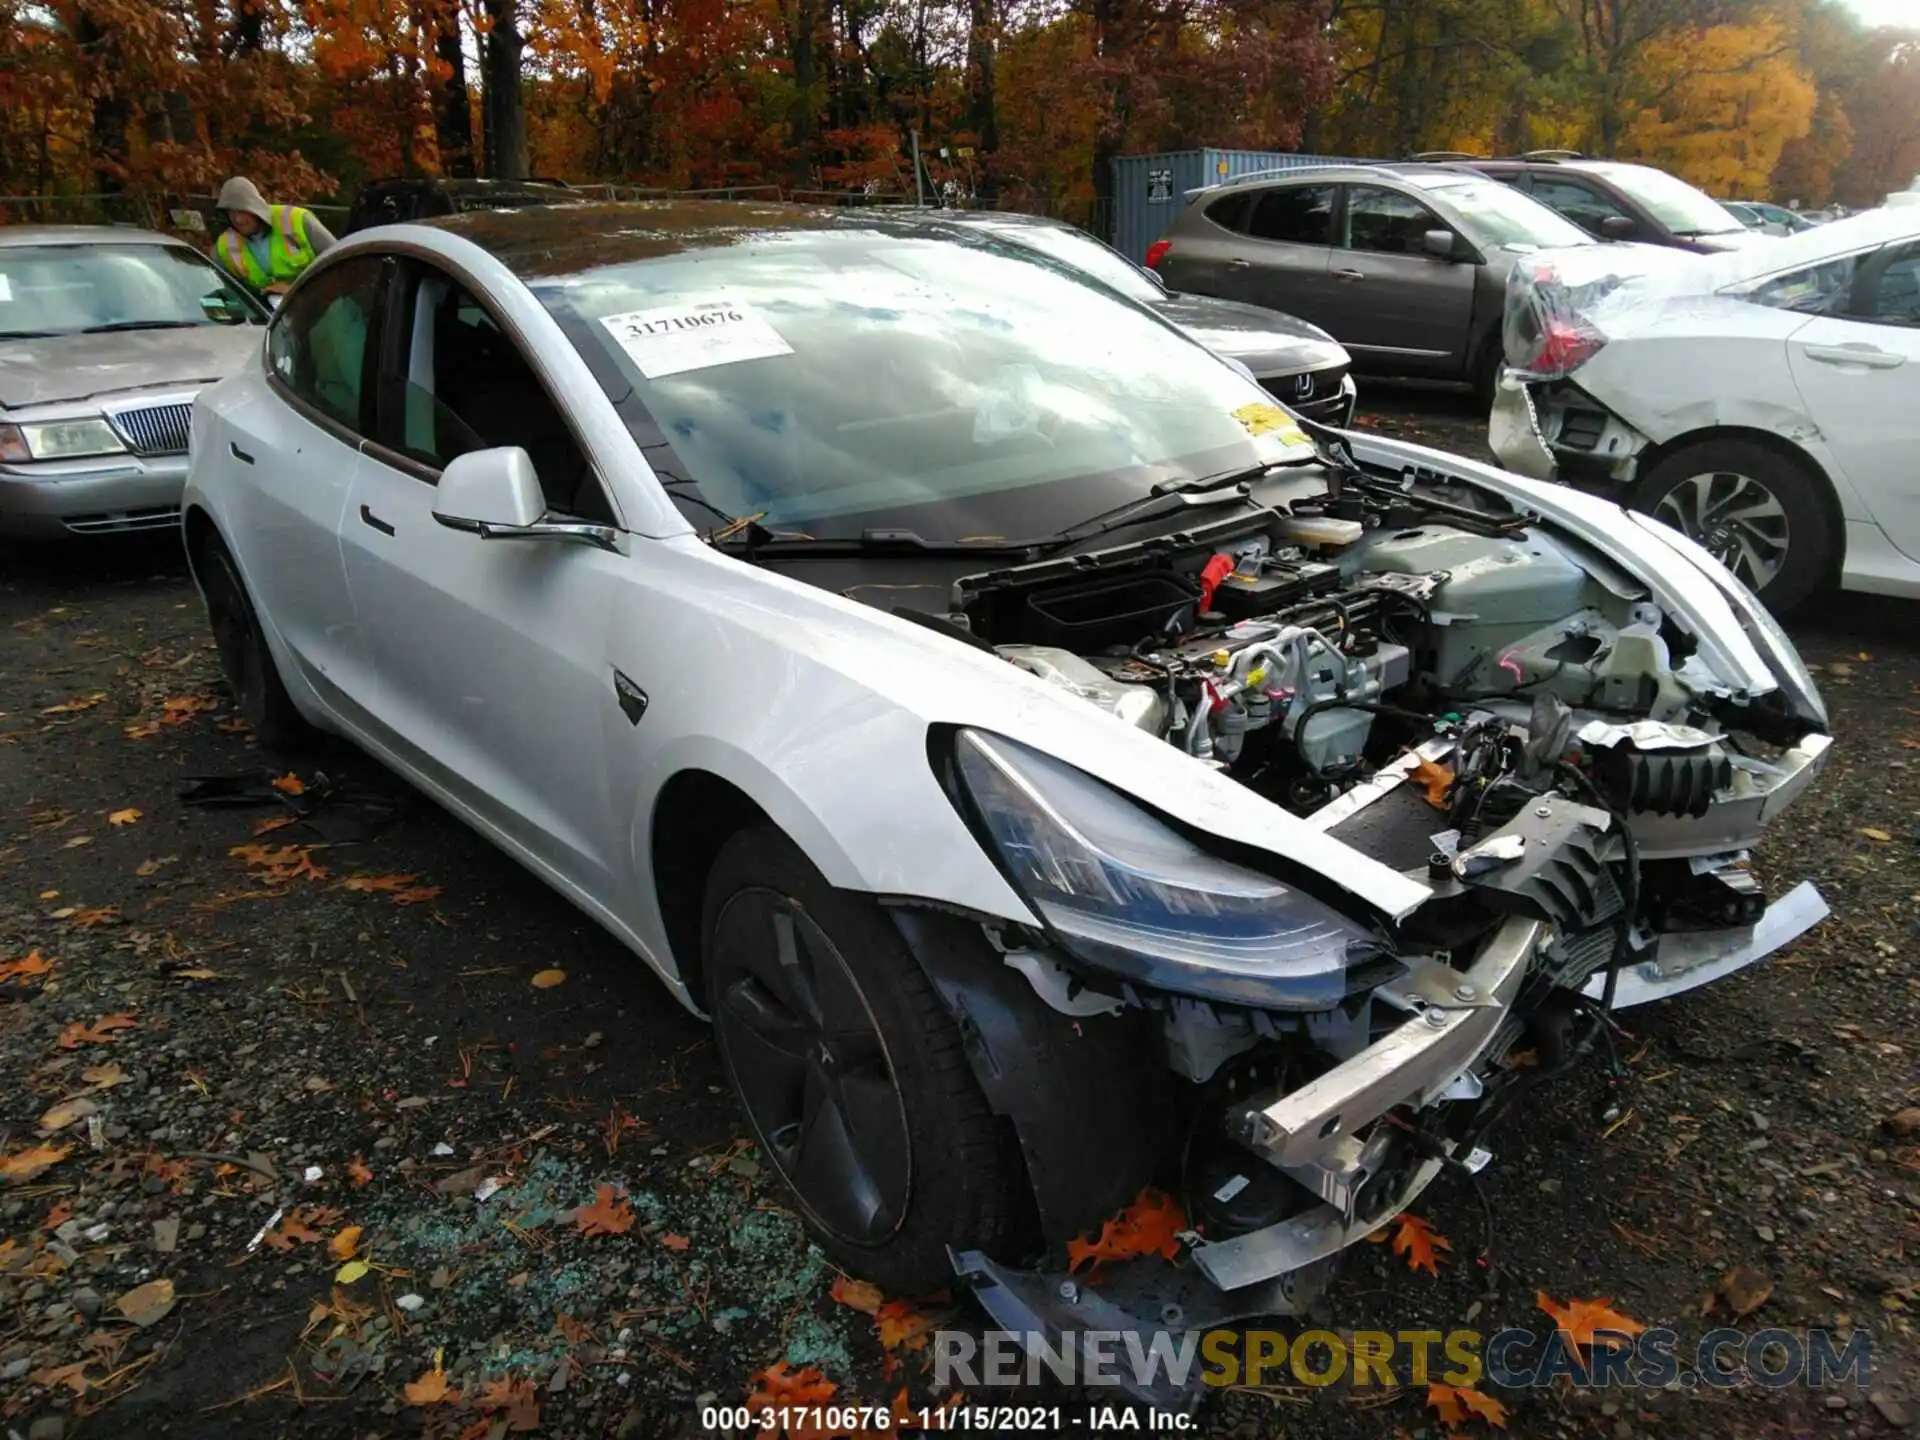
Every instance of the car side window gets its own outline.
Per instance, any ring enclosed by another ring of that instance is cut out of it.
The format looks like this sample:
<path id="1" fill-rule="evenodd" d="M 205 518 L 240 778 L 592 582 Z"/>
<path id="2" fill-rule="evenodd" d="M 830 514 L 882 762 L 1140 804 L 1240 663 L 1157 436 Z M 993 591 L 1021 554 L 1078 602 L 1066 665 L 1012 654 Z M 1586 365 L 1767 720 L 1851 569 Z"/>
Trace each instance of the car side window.
<path id="1" fill-rule="evenodd" d="M 270 372 L 295 397 L 356 432 L 371 433 L 370 374 L 374 361 L 371 344 L 387 274 L 385 263 L 374 256 L 343 261 L 318 274 L 295 290 L 278 312 L 268 336 L 267 355 Z"/>
<path id="2" fill-rule="evenodd" d="M 1234 231 L 1244 231 L 1251 198 L 1249 194 L 1243 192 L 1215 200 L 1204 210 L 1207 219 L 1223 228 Z"/>
<path id="3" fill-rule="evenodd" d="M 459 455 L 482 449 L 519 446 L 531 457 L 550 512 L 611 524 L 614 518 L 599 482 L 562 415 L 515 338 L 505 331 L 478 299 L 452 279 L 436 271 L 422 270 L 416 278 L 409 322 L 388 354 L 396 356 L 401 372 L 391 389 L 382 425 L 394 449 L 438 472 Z"/>
<path id="4" fill-rule="evenodd" d="M 1291 185 L 1266 190 L 1257 195 L 1246 229 L 1255 238 L 1289 243 L 1323 246 L 1331 244 L 1335 186 Z"/>
<path id="5" fill-rule="evenodd" d="M 1883 324 L 1910 327 L 1920 326 L 1920 244 L 1900 247 L 1889 259 L 1873 267 L 1878 272 L 1866 276 L 1865 293 L 1854 296 L 1851 310 L 1853 318 Z"/>
<path id="6" fill-rule="evenodd" d="M 1750 303 L 1813 314 L 1830 313 L 1842 307 L 1850 291 L 1858 263 L 1858 256 L 1844 256 L 1773 277 L 1742 292 L 1733 292 Z"/>
<path id="7" fill-rule="evenodd" d="M 1348 192 L 1343 246 L 1352 250 L 1391 254 L 1424 254 L 1424 235 L 1428 230 L 1450 228 L 1418 200 L 1397 192 L 1371 186 L 1351 186 Z"/>
<path id="8" fill-rule="evenodd" d="M 1596 236 L 1601 235 L 1604 222 L 1609 218 L 1628 214 L 1609 198 L 1587 185 L 1565 179 L 1535 174 L 1529 191 L 1534 197 Z"/>

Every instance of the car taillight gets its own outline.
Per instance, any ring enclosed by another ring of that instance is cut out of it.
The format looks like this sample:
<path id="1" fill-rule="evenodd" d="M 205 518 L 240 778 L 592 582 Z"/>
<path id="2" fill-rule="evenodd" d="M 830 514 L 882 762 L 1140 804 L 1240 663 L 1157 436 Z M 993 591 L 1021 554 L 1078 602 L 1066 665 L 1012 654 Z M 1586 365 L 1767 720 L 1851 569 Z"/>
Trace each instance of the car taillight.
<path id="1" fill-rule="evenodd" d="M 1533 359 L 1521 368 L 1543 376 L 1565 376 L 1596 355 L 1606 343 L 1606 337 L 1596 329 L 1575 319 L 1555 316 L 1545 321 Z"/>
<path id="2" fill-rule="evenodd" d="M 1171 240 L 1162 238 L 1151 243 L 1145 255 L 1145 265 L 1150 269 L 1157 269 L 1162 259 L 1172 248 Z"/>

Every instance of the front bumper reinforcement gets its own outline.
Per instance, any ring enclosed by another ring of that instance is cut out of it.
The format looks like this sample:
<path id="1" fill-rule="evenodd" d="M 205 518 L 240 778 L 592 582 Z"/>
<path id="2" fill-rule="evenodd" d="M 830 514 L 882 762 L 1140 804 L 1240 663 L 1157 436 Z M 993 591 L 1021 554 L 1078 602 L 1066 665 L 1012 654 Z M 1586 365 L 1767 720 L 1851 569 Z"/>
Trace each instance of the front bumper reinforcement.
<path id="1" fill-rule="evenodd" d="M 1747 927 L 1662 934 L 1652 958 L 1621 970 L 1612 1009 L 1619 1010 L 1677 995 L 1735 972 L 1767 958 L 1823 921 L 1831 911 L 1814 883 L 1805 881 L 1768 906 L 1757 923 Z M 1597 999 L 1604 993 L 1605 974 L 1595 974 L 1588 982 L 1583 993 Z"/>

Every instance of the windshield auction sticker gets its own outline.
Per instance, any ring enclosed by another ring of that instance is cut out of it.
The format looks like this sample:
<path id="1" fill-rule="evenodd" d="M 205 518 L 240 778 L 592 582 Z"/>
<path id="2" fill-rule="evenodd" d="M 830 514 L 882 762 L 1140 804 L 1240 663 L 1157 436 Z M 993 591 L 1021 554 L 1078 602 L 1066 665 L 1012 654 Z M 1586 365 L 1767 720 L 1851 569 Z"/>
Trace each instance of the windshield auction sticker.
<path id="1" fill-rule="evenodd" d="M 766 319 L 744 304 L 716 302 L 689 306 L 661 307 L 602 317 L 600 322 L 645 376 L 651 380 L 684 372 L 753 359 L 792 354 L 793 350 Z"/>

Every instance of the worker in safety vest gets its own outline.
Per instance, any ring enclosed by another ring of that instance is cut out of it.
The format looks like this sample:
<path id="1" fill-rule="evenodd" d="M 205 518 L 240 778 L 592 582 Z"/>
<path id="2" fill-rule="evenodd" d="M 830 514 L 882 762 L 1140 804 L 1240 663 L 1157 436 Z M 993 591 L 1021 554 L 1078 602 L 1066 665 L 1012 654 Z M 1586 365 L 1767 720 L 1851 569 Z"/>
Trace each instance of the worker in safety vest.
<path id="1" fill-rule="evenodd" d="M 269 205 L 251 180 L 236 177 L 224 183 L 216 204 L 228 222 L 215 247 L 217 258 L 225 270 L 260 295 L 280 295 L 317 257 L 335 243 L 335 238 L 309 210 L 291 205 Z"/>

